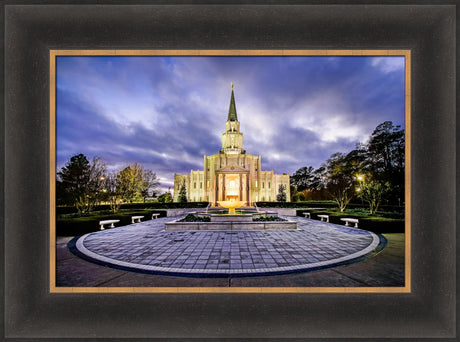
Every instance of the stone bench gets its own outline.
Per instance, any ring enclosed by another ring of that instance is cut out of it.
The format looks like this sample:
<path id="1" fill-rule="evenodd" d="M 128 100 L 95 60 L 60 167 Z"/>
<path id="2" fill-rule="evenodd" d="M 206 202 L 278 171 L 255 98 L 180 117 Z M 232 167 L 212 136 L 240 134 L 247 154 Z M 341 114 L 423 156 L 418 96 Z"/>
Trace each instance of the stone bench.
<path id="1" fill-rule="evenodd" d="M 156 213 L 153 213 L 152 216 L 152 220 L 155 219 L 157 219 L 158 218 L 160 214 Z"/>
<path id="2" fill-rule="evenodd" d="M 323 223 L 324 220 L 325 222 L 329 222 L 329 215 L 317 215 Z"/>
<path id="3" fill-rule="evenodd" d="M 102 220 L 104 221 L 99 221 L 100 229 L 101 230 L 105 230 L 104 225 L 109 224 L 111 224 L 110 228 L 115 228 L 114 223 L 117 223 L 121 221 L 119 220 Z"/>
<path id="4" fill-rule="evenodd" d="M 355 223 L 354 227 L 357 228 L 358 228 L 358 224 L 359 220 L 358 219 L 350 218 L 342 218 L 339 220 L 344 221 L 345 221 L 345 226 L 349 226 L 349 222 L 354 223 Z"/>
<path id="5" fill-rule="evenodd" d="M 305 212 L 302 214 L 306 217 L 304 218 L 309 218 L 310 220 L 311 216 L 310 212 Z"/>
<path id="6" fill-rule="evenodd" d="M 137 222 L 140 223 L 142 218 L 144 218 L 144 216 L 132 216 L 132 224 L 134 224 L 137 219 Z"/>

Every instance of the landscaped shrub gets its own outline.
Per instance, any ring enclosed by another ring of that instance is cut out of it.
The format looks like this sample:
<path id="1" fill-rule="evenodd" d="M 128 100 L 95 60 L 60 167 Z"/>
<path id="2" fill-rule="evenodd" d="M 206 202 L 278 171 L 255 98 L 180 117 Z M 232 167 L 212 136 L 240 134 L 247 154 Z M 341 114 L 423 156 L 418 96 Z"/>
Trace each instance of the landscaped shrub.
<path id="1" fill-rule="evenodd" d="M 114 214 L 109 211 L 96 212 L 80 217 L 73 214 L 67 214 L 57 218 L 56 223 L 56 232 L 57 236 L 75 236 L 97 231 L 99 230 L 99 221 L 113 219 L 121 221 L 114 225 L 117 227 L 131 224 L 131 216 L 144 216 L 143 221 L 150 220 L 153 213 L 158 213 L 162 217 L 166 216 L 166 211 L 150 210 L 121 210 L 115 214 Z"/>
<path id="2" fill-rule="evenodd" d="M 329 215 L 329 223 L 332 223 L 344 226 L 345 222 L 340 220 L 340 218 L 355 218 L 359 219 L 359 228 L 377 233 L 404 233 L 405 223 L 404 216 L 400 213 L 396 213 L 378 212 L 377 215 L 370 216 L 368 211 L 363 209 L 347 209 L 342 213 L 338 211 L 335 207 L 334 209 L 320 210 L 297 210 L 297 216 L 304 217 L 303 212 L 310 212 L 312 219 L 319 220 L 321 219 L 317 215 Z"/>
<path id="3" fill-rule="evenodd" d="M 262 222 L 280 221 L 288 221 L 284 219 L 279 217 L 273 216 L 269 216 L 267 217 L 263 217 L 253 218 L 253 221 Z"/>
<path id="4" fill-rule="evenodd" d="M 59 215 L 75 213 L 77 213 L 77 209 L 73 206 L 57 206 L 56 209 L 56 214 Z"/>
<path id="5" fill-rule="evenodd" d="M 390 205 L 382 205 L 382 203 L 379 207 L 379 211 L 386 212 L 399 212 L 403 213 L 405 208 L 404 206 Z M 366 208 L 368 212 L 369 211 L 368 206 L 365 204 L 367 203 L 349 203 L 347 207 L 348 209 L 359 208 Z"/>
<path id="6" fill-rule="evenodd" d="M 196 216 L 192 214 L 187 214 L 185 218 L 178 221 L 179 222 L 210 222 L 210 217 L 202 217 Z"/>
<path id="7" fill-rule="evenodd" d="M 368 217 L 366 218 L 359 218 L 359 227 L 363 229 L 371 231 L 375 233 L 404 233 L 405 229 L 405 219 L 391 219 L 379 217 Z"/>
<path id="8" fill-rule="evenodd" d="M 208 202 L 199 202 L 177 203 L 168 203 L 150 202 L 145 203 L 127 203 L 121 205 L 120 210 L 123 209 L 165 209 L 188 208 L 205 208 L 208 206 Z M 66 206 L 57 206 L 56 209 L 56 213 L 58 216 L 62 214 L 77 213 L 76 207 Z M 110 205 L 99 205 L 94 207 L 93 212 L 108 210 L 110 210 Z"/>
<path id="9" fill-rule="evenodd" d="M 319 206 L 327 208 L 332 207 L 330 208 L 337 206 L 336 202 L 334 201 L 305 201 L 303 202 L 256 202 L 257 207 L 285 208 L 300 208 L 315 207 L 319 207 Z"/>
<path id="10" fill-rule="evenodd" d="M 267 208 L 267 207 L 274 208 L 330 208 L 337 208 L 337 203 L 331 200 L 323 201 L 317 201 L 311 200 L 313 201 L 293 202 L 256 202 L 256 206 Z M 395 212 L 404 213 L 404 206 L 386 205 L 379 205 L 379 211 L 388 212 Z M 362 208 L 368 210 L 367 203 L 350 203 L 347 205 L 347 209 L 351 209 Z"/>

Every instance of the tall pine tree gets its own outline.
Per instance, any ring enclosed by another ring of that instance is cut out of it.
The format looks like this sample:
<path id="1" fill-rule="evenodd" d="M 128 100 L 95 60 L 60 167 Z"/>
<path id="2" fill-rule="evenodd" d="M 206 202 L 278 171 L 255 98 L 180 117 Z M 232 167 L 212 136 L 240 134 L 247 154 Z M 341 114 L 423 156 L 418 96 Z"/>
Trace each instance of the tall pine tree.
<path id="1" fill-rule="evenodd" d="M 184 180 L 179 191 L 178 201 L 182 203 L 188 202 L 187 201 L 187 193 L 186 189 L 185 180 Z"/>

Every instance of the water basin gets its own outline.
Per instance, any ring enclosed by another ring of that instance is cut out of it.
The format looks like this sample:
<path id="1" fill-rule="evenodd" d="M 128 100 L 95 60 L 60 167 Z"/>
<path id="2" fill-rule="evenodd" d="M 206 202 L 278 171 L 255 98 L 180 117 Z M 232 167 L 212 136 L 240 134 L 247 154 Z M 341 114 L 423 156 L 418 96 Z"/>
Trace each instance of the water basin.
<path id="1" fill-rule="evenodd" d="M 242 209 L 234 214 L 228 214 L 226 210 L 218 209 L 213 209 L 206 211 L 192 212 L 192 214 L 198 217 L 210 217 L 210 222 L 178 222 L 179 220 L 169 222 L 165 224 L 165 229 L 174 231 L 191 230 L 254 230 L 277 229 L 297 229 L 297 223 L 292 221 L 254 221 L 255 218 L 272 217 L 278 217 L 278 213 L 273 211 L 257 211 L 253 209 Z"/>

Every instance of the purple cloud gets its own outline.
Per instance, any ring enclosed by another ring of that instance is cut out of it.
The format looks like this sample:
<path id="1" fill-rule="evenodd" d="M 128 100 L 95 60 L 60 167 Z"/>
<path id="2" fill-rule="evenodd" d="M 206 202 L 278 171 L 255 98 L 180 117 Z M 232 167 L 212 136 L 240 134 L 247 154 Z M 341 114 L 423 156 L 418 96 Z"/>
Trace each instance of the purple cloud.
<path id="1" fill-rule="evenodd" d="M 389 120 L 404 127 L 404 57 L 58 57 L 57 68 L 57 166 L 58 170 L 73 154 L 84 153 L 89 158 L 100 156 L 112 170 L 138 161 L 159 175 L 164 189 L 172 185 L 174 173 L 188 173 L 192 169 L 202 169 L 203 155 L 217 153 L 221 146 L 221 135 L 224 130 L 230 98 L 230 83 L 234 82 L 237 111 L 244 138 L 244 146 L 249 154 L 262 155 L 262 168 L 280 173 L 293 173 L 300 167 L 310 165 L 318 168 L 332 153 L 349 151 L 359 142 L 363 142 L 381 122 Z"/>

